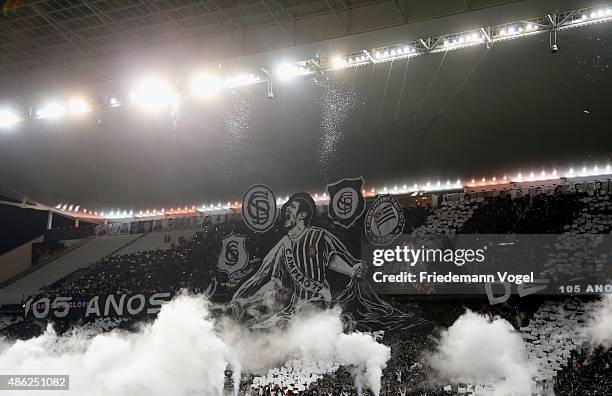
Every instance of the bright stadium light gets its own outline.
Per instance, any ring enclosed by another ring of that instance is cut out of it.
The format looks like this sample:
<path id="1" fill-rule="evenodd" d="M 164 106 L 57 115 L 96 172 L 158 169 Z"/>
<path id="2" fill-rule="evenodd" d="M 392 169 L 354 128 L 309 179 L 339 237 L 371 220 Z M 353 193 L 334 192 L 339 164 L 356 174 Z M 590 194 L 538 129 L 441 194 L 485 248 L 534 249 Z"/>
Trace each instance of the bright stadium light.
<path id="1" fill-rule="evenodd" d="M 36 114 L 38 118 L 53 118 L 61 116 L 65 113 L 65 108 L 57 103 L 53 102 L 42 108 L 37 110 Z"/>
<path id="2" fill-rule="evenodd" d="M 131 92 L 130 97 L 132 102 L 139 105 L 148 110 L 157 110 L 170 105 L 174 100 L 176 95 L 169 84 L 164 80 L 157 78 L 148 78 L 137 83 Z"/>
<path id="3" fill-rule="evenodd" d="M 338 57 L 334 57 L 332 63 L 334 68 L 341 68 L 345 66 L 346 62 L 342 57 L 336 56 Z"/>
<path id="4" fill-rule="evenodd" d="M 68 107 L 70 113 L 75 114 L 80 114 L 89 111 L 90 109 L 87 103 L 84 99 L 80 98 L 75 98 L 71 100 L 70 101 Z"/>
<path id="5" fill-rule="evenodd" d="M 294 77 L 308 74 L 310 71 L 306 68 L 293 63 L 285 62 L 278 65 L 275 70 L 275 75 L 280 79 L 289 79 Z"/>
<path id="6" fill-rule="evenodd" d="M 17 123 L 18 122 L 23 120 L 24 119 L 20 118 L 18 114 L 13 111 L 8 109 L 3 109 L 5 110 L 0 110 L 0 127 L 7 128 L 5 127 L 10 127 Z"/>
<path id="7" fill-rule="evenodd" d="M 191 82 L 191 93 L 196 96 L 201 97 L 210 97 L 215 95 L 219 92 L 224 89 L 225 85 L 224 81 L 219 77 L 214 75 L 206 74 L 201 74 L 194 77 Z"/>
<path id="8" fill-rule="evenodd" d="M 226 78 L 225 83 L 226 86 L 231 88 L 249 85 L 257 83 L 261 81 L 260 77 L 254 74 L 248 74 L 245 73 L 241 74 Z"/>

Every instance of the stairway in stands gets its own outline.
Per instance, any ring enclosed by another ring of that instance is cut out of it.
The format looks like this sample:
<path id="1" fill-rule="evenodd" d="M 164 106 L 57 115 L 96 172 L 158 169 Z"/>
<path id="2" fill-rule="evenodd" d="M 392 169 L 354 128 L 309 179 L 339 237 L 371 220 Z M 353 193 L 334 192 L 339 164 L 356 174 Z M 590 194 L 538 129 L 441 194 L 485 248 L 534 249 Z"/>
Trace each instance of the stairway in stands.
<path id="1" fill-rule="evenodd" d="M 22 277 L 18 278 L 13 282 L 0 289 L 0 304 L 15 304 L 22 303 L 24 299 L 36 294 L 43 288 L 65 277 L 75 271 L 92 265 L 103 258 L 112 254 L 135 241 L 143 235 L 123 235 L 89 239 L 77 248 L 49 262 L 38 269 Z"/>

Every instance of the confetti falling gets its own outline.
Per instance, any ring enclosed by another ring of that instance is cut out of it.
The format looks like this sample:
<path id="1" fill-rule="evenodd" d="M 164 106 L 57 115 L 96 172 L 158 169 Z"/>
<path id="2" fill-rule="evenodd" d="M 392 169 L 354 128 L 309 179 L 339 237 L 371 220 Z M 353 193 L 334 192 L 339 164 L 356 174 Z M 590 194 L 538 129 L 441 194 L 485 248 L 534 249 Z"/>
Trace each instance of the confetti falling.
<path id="1" fill-rule="evenodd" d="M 582 77 L 584 82 L 597 86 L 605 73 L 609 73 L 612 56 L 611 36 L 609 32 L 599 32 L 596 34 L 591 33 L 586 37 L 576 37 L 562 44 L 574 55 L 566 65 L 569 69 L 578 71 Z M 564 78 L 561 82 L 566 82 Z"/>
<path id="2" fill-rule="evenodd" d="M 239 163 L 242 155 L 245 149 L 245 145 L 249 138 L 245 133 L 249 128 L 249 123 L 253 113 L 253 108 L 254 98 L 251 94 L 241 93 L 235 89 L 230 91 L 230 103 L 226 112 L 225 121 L 225 132 L 223 144 L 224 148 L 225 173 L 228 181 L 233 180 L 237 175 L 237 170 L 233 165 Z"/>
<path id="3" fill-rule="evenodd" d="M 320 135 L 317 149 L 318 163 L 320 176 L 323 182 L 330 182 L 336 176 L 333 173 L 339 153 L 339 148 L 344 138 L 343 124 L 357 104 L 356 94 L 354 88 L 347 88 L 330 81 L 329 77 L 324 74 L 319 74 L 307 82 L 318 88 L 320 93 L 315 99 L 321 110 Z"/>
<path id="4" fill-rule="evenodd" d="M 172 128 L 175 129 L 177 128 L 183 116 L 183 98 L 177 95 L 173 99 L 170 106 L 170 114 L 172 122 Z"/>

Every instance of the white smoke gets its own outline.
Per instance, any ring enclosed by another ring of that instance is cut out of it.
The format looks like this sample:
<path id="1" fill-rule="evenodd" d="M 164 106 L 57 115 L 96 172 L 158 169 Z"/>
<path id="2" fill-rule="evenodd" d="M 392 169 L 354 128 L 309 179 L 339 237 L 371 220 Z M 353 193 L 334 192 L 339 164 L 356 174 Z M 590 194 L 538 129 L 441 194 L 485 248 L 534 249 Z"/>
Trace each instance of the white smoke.
<path id="1" fill-rule="evenodd" d="M 535 388 L 533 378 L 535 370 L 528 360 L 525 345 L 522 339 L 509 322 L 498 317 L 491 319 L 468 310 L 456 320 L 454 324 L 442 333 L 436 350 L 431 359 L 431 366 L 437 370 L 441 377 L 450 381 L 493 386 L 493 395 L 516 396 L 531 395 Z"/>
<path id="2" fill-rule="evenodd" d="M 356 333 L 344 334 L 340 310 L 328 310 L 303 313 L 294 317 L 288 327 L 284 330 L 274 329 L 264 333 L 251 331 L 240 327 L 236 328 L 227 323 L 223 325 L 222 337 L 226 343 L 234 348 L 245 372 L 260 374 L 292 358 L 304 359 L 306 361 L 337 361 L 343 365 L 353 367 L 356 377 L 363 378 L 363 383 L 376 395 L 380 393 L 382 371 L 390 357 L 390 348 L 376 342 L 370 334 Z"/>
<path id="3" fill-rule="evenodd" d="M 216 325 L 210 316 L 209 305 L 204 297 L 181 295 L 163 306 L 156 320 L 134 332 L 115 331 L 93 336 L 81 331 L 75 331 L 68 335 L 58 336 L 50 326 L 42 336 L 25 341 L 10 342 L 0 338 L 0 374 L 70 374 L 70 393 L 82 396 L 195 396 L 220 395 L 223 391 L 226 367 L 233 369 L 234 395 L 238 394 L 241 373 L 257 373 L 281 364 L 291 358 L 302 358 L 323 361 L 339 361 L 352 368 L 375 394 L 379 393 L 382 370 L 390 356 L 390 349 L 376 342 L 373 337 L 360 333 L 343 334 L 339 310 L 314 312 L 296 317 L 284 330 L 277 329 L 267 332 L 254 332 L 227 321 Z M 66 392 L 47 393 L 61 395 Z"/>
<path id="4" fill-rule="evenodd" d="M 585 327 L 584 332 L 588 337 L 592 346 L 596 348 L 601 346 L 605 349 L 610 349 L 612 346 L 612 295 L 608 294 L 602 297 L 601 301 L 595 303 L 589 319 Z"/>
<path id="5" fill-rule="evenodd" d="M 41 336 L 30 340 L 8 344 L 4 339 L 0 343 L 0 372 L 4 374 L 69 374 L 71 394 L 86 396 L 117 396 L 218 395 L 223 391 L 224 373 L 229 361 L 230 350 L 217 335 L 209 318 L 208 303 L 202 298 L 181 296 L 163 306 L 156 320 L 133 333 L 115 331 L 90 337 L 78 332 L 65 337 L 59 336 L 50 328 Z M 62 392 L 54 393 L 46 392 L 46 394 L 66 394 Z"/>

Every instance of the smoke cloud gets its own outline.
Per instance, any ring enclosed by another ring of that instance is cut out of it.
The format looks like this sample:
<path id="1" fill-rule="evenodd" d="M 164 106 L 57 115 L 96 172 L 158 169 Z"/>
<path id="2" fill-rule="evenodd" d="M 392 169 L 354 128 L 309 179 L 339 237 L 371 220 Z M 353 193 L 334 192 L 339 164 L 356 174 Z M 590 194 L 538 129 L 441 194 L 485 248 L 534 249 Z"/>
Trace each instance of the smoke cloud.
<path id="1" fill-rule="evenodd" d="M 58 336 L 50 326 L 44 334 L 34 339 L 9 344 L 4 339 L 0 344 L 0 372 L 7 374 L 69 374 L 71 394 L 90 396 L 112 395 L 117 396 L 218 395 L 223 390 L 224 372 L 229 361 L 230 350 L 215 333 L 213 324 L 208 318 L 208 305 L 204 299 L 182 296 L 165 305 L 154 322 L 143 327 L 134 333 L 116 331 L 91 337 L 78 330 L 67 336 Z M 46 392 L 46 394 L 67 394 L 64 392 Z"/>
<path id="2" fill-rule="evenodd" d="M 595 303 L 588 322 L 585 327 L 585 332 L 589 339 L 592 346 L 595 347 L 602 347 L 606 350 L 612 348 L 612 295 L 608 294 L 602 297 L 601 301 Z"/>
<path id="3" fill-rule="evenodd" d="M 377 396 L 380 392 L 382 371 L 390 357 L 390 348 L 376 342 L 371 335 L 362 333 L 344 334 L 339 310 L 333 310 L 304 312 L 295 316 L 285 330 L 275 329 L 265 333 L 252 331 L 241 327 L 236 328 L 229 320 L 223 324 L 222 337 L 228 345 L 232 345 L 245 373 L 262 374 L 271 368 L 276 367 L 290 359 L 299 359 L 312 362 L 328 362 L 337 361 L 343 365 L 352 367 L 356 377 L 363 378 L 363 384 L 372 390 Z"/>
<path id="4" fill-rule="evenodd" d="M 339 310 L 311 312 L 297 316 L 285 329 L 275 329 L 268 332 L 256 332 L 237 325 L 227 319 L 216 322 L 211 318 L 209 305 L 204 297 L 181 295 L 163 306 L 155 321 L 142 326 L 135 332 L 116 331 L 94 335 L 77 329 L 69 334 L 58 336 L 50 325 L 44 334 L 34 339 L 12 342 L 0 338 L 0 372 L 4 374 L 70 374 L 70 393 L 82 396 L 168 396 L 220 395 L 223 391 L 226 368 L 232 368 L 235 394 L 241 373 L 262 373 L 271 367 L 277 367 L 291 358 L 324 361 L 338 361 L 350 367 L 375 394 L 379 393 L 382 370 L 390 356 L 390 349 L 376 342 L 372 336 L 360 333 L 344 334 Z M 66 393 L 46 391 L 50 395 L 63 395 Z"/>
<path id="5" fill-rule="evenodd" d="M 456 320 L 454 324 L 442 333 L 436 350 L 430 359 L 431 366 L 438 371 L 440 377 L 453 382 L 458 382 L 492 386 L 494 395 L 505 395 L 522 396 L 531 395 L 535 387 L 533 377 L 535 370 L 528 360 L 525 345 L 522 339 L 509 322 L 498 317 L 491 319 L 468 310 Z"/>

